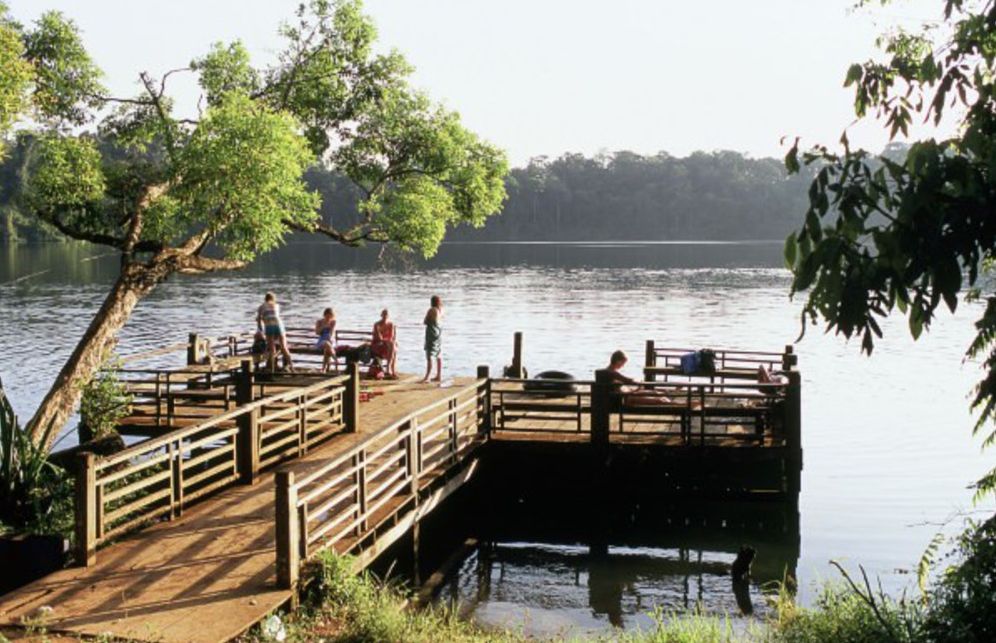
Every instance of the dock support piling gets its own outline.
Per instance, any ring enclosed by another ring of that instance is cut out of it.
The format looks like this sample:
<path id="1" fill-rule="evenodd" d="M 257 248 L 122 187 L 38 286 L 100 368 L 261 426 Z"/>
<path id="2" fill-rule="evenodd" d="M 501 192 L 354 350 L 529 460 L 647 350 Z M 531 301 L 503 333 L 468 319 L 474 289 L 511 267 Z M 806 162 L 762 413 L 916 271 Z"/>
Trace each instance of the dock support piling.
<path id="1" fill-rule="evenodd" d="M 521 379 L 524 377 L 522 356 L 523 346 L 523 333 L 519 331 L 514 332 L 512 370 L 511 377 L 517 379 Z"/>
<path id="2" fill-rule="evenodd" d="M 606 369 L 600 369 L 595 372 L 595 380 L 592 386 L 591 401 L 591 444 L 608 445 L 610 428 L 610 401 L 612 381 L 610 372 Z"/>
<path id="3" fill-rule="evenodd" d="M 292 589 L 297 586 L 300 561 L 300 553 L 299 549 L 300 533 L 299 517 L 297 509 L 297 490 L 295 486 L 293 471 L 282 470 L 277 472 L 275 477 L 276 489 L 275 507 L 276 529 L 276 545 L 277 585 L 283 589 Z"/>
<path id="4" fill-rule="evenodd" d="M 491 393 L 490 370 L 488 365 L 479 365 L 477 368 L 477 378 L 484 381 L 484 386 L 483 397 L 479 406 L 478 427 L 478 433 L 490 436 L 492 420 L 491 405 Z"/>
<path id="5" fill-rule="evenodd" d="M 343 410 L 345 429 L 348 432 L 354 432 L 358 431 L 359 400 L 360 386 L 359 365 L 355 362 L 348 363 L 348 376 L 349 376 L 343 396 Z"/>
<path id="6" fill-rule="evenodd" d="M 96 561 L 97 511 L 96 478 L 95 457 L 93 453 L 80 453 L 75 482 L 75 556 L 77 564 L 84 567 L 92 566 Z"/>
<path id="7" fill-rule="evenodd" d="M 801 444 L 801 375 L 799 371 L 792 370 L 787 372 L 788 382 L 785 405 L 785 428 L 787 453 L 787 492 L 797 494 L 801 487 L 801 471 L 803 467 L 803 452 Z"/>
<path id="8" fill-rule="evenodd" d="M 655 381 L 655 375 L 650 369 L 656 366 L 656 356 L 655 341 L 651 339 L 646 341 L 645 354 L 645 362 L 644 379 L 651 382 Z"/>
<path id="9" fill-rule="evenodd" d="M 791 371 L 793 367 L 798 363 L 798 356 L 794 353 L 794 349 L 793 345 L 786 345 L 784 351 L 782 358 L 782 370 L 786 372 Z"/>
<path id="10" fill-rule="evenodd" d="M 259 409 L 253 409 L 238 416 L 236 420 L 238 428 L 237 460 L 242 484 L 254 485 L 258 478 L 260 457 L 259 452 Z M 253 402 L 255 397 L 254 376 L 254 366 L 252 360 L 243 360 L 236 381 L 236 403 L 238 408 Z"/>

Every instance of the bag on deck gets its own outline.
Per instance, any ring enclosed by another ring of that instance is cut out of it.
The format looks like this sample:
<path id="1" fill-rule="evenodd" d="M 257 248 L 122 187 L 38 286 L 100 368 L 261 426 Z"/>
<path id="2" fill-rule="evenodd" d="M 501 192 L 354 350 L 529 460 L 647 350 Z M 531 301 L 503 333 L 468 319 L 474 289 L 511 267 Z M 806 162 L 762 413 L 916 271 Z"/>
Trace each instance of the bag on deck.
<path id="1" fill-rule="evenodd" d="M 680 366 L 682 373 L 686 375 L 705 374 L 711 374 L 715 372 L 715 352 L 710 349 L 704 349 L 682 355 L 680 359 Z"/>
<path id="2" fill-rule="evenodd" d="M 680 361 L 680 365 L 682 373 L 687 375 L 691 375 L 697 372 L 699 368 L 699 356 L 698 352 L 691 352 L 681 356 Z"/>

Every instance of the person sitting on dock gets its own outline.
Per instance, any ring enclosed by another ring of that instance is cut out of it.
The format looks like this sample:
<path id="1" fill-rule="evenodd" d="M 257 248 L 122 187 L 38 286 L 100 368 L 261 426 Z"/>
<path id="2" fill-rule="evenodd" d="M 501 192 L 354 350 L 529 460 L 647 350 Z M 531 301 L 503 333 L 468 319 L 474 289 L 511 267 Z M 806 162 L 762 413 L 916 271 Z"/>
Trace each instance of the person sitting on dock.
<path id="1" fill-rule="evenodd" d="M 761 386 L 757 387 L 759 391 L 770 397 L 776 397 L 785 390 L 780 387 L 788 384 L 788 378 L 781 372 L 774 371 L 770 370 L 763 365 L 758 366 L 757 376 L 758 382 Z"/>
<path id="2" fill-rule="evenodd" d="M 385 376 L 390 379 L 397 379 L 396 362 L 397 345 L 395 324 L 389 320 L 389 312 L 385 307 L 381 312 L 380 320 L 373 325 L 371 349 L 374 355 L 379 358 L 383 359 L 387 362 Z"/>
<path id="3" fill-rule="evenodd" d="M 288 347 L 283 323 L 280 317 L 280 310 L 273 292 L 266 292 L 264 299 L 264 303 L 259 306 L 257 313 L 257 329 L 263 331 L 267 342 L 267 356 L 275 364 L 277 348 L 283 354 L 285 368 L 293 373 L 294 369 L 292 359 Z"/>
<path id="4" fill-rule="evenodd" d="M 617 350 L 611 354 L 609 365 L 607 369 L 612 382 L 616 384 L 616 393 L 621 394 L 622 404 L 629 406 L 649 406 L 672 403 L 671 398 L 641 384 L 621 372 L 628 361 L 627 355 L 621 350 Z"/>
<path id="5" fill-rule="evenodd" d="M 315 324 L 315 334 L 318 338 L 316 342 L 315 348 L 323 353 L 323 361 L 321 370 L 323 373 L 328 372 L 333 359 L 336 354 L 335 338 L 336 318 L 333 308 L 326 308 L 323 312 L 322 317 L 317 320 Z"/>

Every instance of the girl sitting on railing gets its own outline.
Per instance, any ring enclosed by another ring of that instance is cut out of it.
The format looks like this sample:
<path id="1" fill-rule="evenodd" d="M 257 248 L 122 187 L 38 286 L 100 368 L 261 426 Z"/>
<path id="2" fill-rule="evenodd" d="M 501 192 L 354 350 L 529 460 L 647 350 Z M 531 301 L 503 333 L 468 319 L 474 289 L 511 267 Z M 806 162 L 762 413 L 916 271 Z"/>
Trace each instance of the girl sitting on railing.
<path id="1" fill-rule="evenodd" d="M 315 333 L 318 337 L 315 348 L 323 353 L 322 373 L 328 372 L 333 359 L 336 354 L 335 337 L 336 319 L 335 314 L 332 308 L 326 308 L 323 312 L 323 316 L 316 321 L 315 328 Z"/>

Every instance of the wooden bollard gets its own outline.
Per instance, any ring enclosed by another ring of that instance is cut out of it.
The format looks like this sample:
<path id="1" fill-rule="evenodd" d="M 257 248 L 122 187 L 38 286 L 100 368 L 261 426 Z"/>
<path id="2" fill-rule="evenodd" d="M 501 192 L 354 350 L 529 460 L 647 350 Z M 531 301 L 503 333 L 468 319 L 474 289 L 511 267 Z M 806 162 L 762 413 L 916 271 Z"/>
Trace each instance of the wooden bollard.
<path id="1" fill-rule="evenodd" d="M 283 589 L 292 589 L 297 585 L 300 565 L 300 553 L 299 544 L 301 527 L 297 507 L 297 492 L 293 471 L 281 470 L 275 474 L 276 565 L 277 585 Z"/>
<path id="2" fill-rule="evenodd" d="M 75 481 L 75 557 L 78 565 L 86 567 L 93 565 L 96 560 L 97 518 L 98 520 L 97 501 L 95 457 L 93 453 L 81 453 L 78 457 L 78 463 Z"/>
<path id="3" fill-rule="evenodd" d="M 198 364 L 201 362 L 200 355 L 201 342 L 199 334 L 195 333 L 191 333 L 188 335 L 187 358 L 187 366 Z"/>
<path id="4" fill-rule="evenodd" d="M 491 427 L 491 394 L 490 371 L 489 366 L 480 364 L 477 368 L 477 378 L 484 381 L 484 392 L 480 407 L 478 419 L 478 433 L 490 435 Z"/>
<path id="5" fill-rule="evenodd" d="M 600 369 L 595 372 L 595 381 L 592 386 L 591 399 L 591 444 L 608 445 L 610 429 L 610 402 L 612 391 L 612 377 L 608 369 Z"/>
<path id="6" fill-rule="evenodd" d="M 257 481 L 259 470 L 260 452 L 259 412 L 257 408 L 240 414 L 236 419 L 238 429 L 237 462 L 242 483 L 252 485 Z M 255 402 L 254 367 L 252 360 L 242 360 L 240 370 L 236 376 L 236 407 L 240 408 Z"/>
<path id="7" fill-rule="evenodd" d="M 343 420 L 346 432 L 354 432 L 358 431 L 360 381 L 359 366 L 357 362 L 350 362 L 347 370 L 348 378 L 343 396 Z"/>
<path id="8" fill-rule="evenodd" d="M 513 347 L 513 357 L 511 378 L 522 379 L 524 375 L 523 370 L 523 362 L 522 358 L 523 346 L 523 333 L 517 330 L 514 334 Z"/>
<path id="9" fill-rule="evenodd" d="M 656 356 L 655 341 L 651 339 L 646 341 L 645 354 L 645 367 L 644 376 L 646 381 L 655 381 L 655 375 L 650 369 L 656 366 Z"/>

